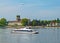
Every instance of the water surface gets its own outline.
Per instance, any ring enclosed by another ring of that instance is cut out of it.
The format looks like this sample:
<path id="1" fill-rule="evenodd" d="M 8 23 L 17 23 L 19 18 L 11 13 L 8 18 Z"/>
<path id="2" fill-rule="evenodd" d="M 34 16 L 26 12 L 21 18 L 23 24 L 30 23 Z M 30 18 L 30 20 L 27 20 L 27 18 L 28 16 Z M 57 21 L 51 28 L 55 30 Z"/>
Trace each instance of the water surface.
<path id="1" fill-rule="evenodd" d="M 6 29 L 0 29 L 0 43 L 60 43 L 60 28 L 45 28 L 35 29 L 39 31 L 39 34 L 15 34 L 11 33 L 11 29 L 13 28 L 10 28 Z"/>

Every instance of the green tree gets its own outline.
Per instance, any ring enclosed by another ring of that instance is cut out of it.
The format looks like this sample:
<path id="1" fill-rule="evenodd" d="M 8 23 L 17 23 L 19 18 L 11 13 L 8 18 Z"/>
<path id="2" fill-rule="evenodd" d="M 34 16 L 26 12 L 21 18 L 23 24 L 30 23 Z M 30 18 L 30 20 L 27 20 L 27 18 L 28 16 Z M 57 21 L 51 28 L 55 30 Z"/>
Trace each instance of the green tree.
<path id="1" fill-rule="evenodd" d="M 60 23 L 60 21 L 58 17 L 57 19 L 57 23 Z"/>
<path id="2" fill-rule="evenodd" d="M 21 22 L 23 26 L 29 25 L 28 24 L 28 19 L 27 18 L 23 18 Z"/>
<path id="3" fill-rule="evenodd" d="M 41 22 L 41 25 L 44 25 L 44 21 L 43 20 L 39 22 Z"/>
<path id="4" fill-rule="evenodd" d="M 49 21 L 51 20 L 47 21 L 47 24 L 50 24 L 51 21 Z"/>
<path id="5" fill-rule="evenodd" d="M 32 21 L 32 26 L 37 26 L 37 21 L 35 20 Z"/>
<path id="6" fill-rule="evenodd" d="M 7 24 L 7 20 L 5 18 L 1 18 L 0 21 L 0 26 L 6 26 Z"/>
<path id="7" fill-rule="evenodd" d="M 44 20 L 44 25 L 47 25 L 48 23 L 48 21 L 46 20 Z"/>

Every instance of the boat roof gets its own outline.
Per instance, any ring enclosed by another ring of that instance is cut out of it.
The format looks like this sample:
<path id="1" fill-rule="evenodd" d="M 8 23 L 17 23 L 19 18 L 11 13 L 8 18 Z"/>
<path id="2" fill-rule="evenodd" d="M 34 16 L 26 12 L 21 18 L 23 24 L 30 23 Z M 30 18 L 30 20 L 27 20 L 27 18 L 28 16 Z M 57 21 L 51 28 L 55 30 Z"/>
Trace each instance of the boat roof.
<path id="1" fill-rule="evenodd" d="M 33 30 L 31 29 L 24 27 L 26 28 L 15 29 L 13 30 Z"/>
<path id="2" fill-rule="evenodd" d="M 19 30 L 31 30 L 33 29 L 29 29 L 25 27 L 26 28 L 22 28 Z"/>

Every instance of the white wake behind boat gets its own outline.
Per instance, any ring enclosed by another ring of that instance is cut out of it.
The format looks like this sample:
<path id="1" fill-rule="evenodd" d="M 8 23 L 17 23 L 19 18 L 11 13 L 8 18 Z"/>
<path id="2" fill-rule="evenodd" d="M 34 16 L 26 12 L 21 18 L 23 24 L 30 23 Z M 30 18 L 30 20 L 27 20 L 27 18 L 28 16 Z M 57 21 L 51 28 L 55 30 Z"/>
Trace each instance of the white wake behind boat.
<path id="1" fill-rule="evenodd" d="M 24 33 L 33 34 L 38 34 L 38 31 L 30 29 L 26 27 L 25 28 L 15 29 L 14 28 L 13 32 L 17 33 L 26 34 Z"/>

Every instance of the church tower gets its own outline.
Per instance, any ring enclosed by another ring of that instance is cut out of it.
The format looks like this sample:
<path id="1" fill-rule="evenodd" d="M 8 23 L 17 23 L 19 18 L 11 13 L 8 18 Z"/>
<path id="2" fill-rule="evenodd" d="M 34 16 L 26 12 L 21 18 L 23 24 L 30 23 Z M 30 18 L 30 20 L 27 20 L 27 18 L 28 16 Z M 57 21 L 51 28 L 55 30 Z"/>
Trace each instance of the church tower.
<path id="1" fill-rule="evenodd" d="M 16 18 L 17 21 L 20 21 L 20 15 L 17 15 Z"/>

